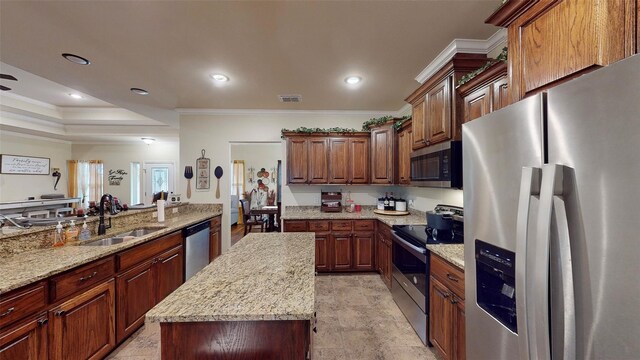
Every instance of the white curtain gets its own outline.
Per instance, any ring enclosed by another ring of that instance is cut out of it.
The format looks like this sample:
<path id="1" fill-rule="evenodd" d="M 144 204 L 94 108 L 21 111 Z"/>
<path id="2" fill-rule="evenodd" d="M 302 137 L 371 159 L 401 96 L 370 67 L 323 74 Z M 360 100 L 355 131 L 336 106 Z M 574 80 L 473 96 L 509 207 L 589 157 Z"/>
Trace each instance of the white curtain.
<path id="1" fill-rule="evenodd" d="M 231 195 L 237 195 L 239 199 L 242 199 L 245 190 L 244 175 L 245 170 L 244 169 L 244 160 L 233 160 L 232 175 L 232 182 Z"/>
<path id="2" fill-rule="evenodd" d="M 91 160 L 87 161 L 79 160 L 68 160 L 69 176 L 69 191 L 70 197 L 82 197 L 82 208 L 88 208 L 90 200 L 98 202 L 104 192 L 103 187 L 103 164 L 101 160 Z"/>

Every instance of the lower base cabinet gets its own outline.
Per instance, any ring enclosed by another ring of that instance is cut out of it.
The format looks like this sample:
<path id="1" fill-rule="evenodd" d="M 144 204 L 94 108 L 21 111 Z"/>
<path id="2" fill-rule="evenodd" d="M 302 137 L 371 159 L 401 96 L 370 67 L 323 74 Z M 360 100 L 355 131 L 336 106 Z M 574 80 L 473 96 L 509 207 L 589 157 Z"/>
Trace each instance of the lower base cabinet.
<path id="1" fill-rule="evenodd" d="M 330 269 L 338 271 L 343 270 L 350 270 L 353 266 L 353 243 L 351 234 L 347 233 L 340 234 L 340 233 L 331 234 L 332 250 L 332 260 Z"/>
<path id="2" fill-rule="evenodd" d="M 316 233 L 315 238 L 315 263 L 316 271 L 322 272 L 330 270 L 330 261 L 329 257 L 330 249 L 330 235 L 326 233 Z"/>
<path id="3" fill-rule="evenodd" d="M 390 289 L 392 285 L 392 250 L 391 229 L 387 226 L 383 224 L 379 224 L 376 242 L 377 250 L 377 268 L 385 285 Z"/>
<path id="4" fill-rule="evenodd" d="M 0 334 L 0 360 L 13 360 L 17 359 L 34 360 L 44 360 L 48 359 L 48 336 L 47 338 L 48 319 L 45 313 L 5 331 Z"/>
<path id="5" fill-rule="evenodd" d="M 49 311 L 49 319 L 51 330 L 50 334 L 49 355 L 51 360 L 101 359 L 114 348 L 116 343 L 115 324 L 115 281 L 112 279 L 68 300 Z"/>
<path id="6" fill-rule="evenodd" d="M 211 220 L 210 225 L 210 243 L 209 247 L 210 251 L 209 258 L 209 262 L 213 261 L 216 258 L 221 254 L 221 216 L 217 216 Z"/>

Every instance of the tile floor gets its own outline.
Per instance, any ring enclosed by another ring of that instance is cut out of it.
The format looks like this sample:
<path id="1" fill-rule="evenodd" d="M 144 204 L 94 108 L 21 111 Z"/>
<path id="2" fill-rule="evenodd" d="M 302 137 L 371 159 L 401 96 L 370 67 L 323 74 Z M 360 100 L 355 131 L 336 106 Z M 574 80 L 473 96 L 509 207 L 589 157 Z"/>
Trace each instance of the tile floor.
<path id="1" fill-rule="evenodd" d="M 431 349 L 424 346 L 394 302 L 388 290 L 377 274 L 359 274 L 355 275 L 328 275 L 316 277 L 317 334 L 313 335 L 314 360 L 339 360 L 343 359 L 356 360 L 411 360 L 415 359 L 430 360 L 437 360 Z M 133 335 L 107 358 L 117 360 L 144 360 L 159 359 L 160 330 L 158 324 L 147 324 Z"/>

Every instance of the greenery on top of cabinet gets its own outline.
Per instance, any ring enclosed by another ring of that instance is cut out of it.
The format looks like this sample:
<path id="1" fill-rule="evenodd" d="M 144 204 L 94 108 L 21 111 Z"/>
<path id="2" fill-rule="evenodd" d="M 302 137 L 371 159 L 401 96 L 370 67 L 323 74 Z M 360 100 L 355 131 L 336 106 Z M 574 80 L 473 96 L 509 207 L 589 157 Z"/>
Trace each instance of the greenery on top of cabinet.
<path id="1" fill-rule="evenodd" d="M 507 59 L 507 47 L 504 47 L 499 55 L 495 59 L 491 59 L 484 65 L 480 68 L 465 75 L 461 77 L 456 86 L 460 86 L 470 81 L 481 73 L 486 70 L 493 65 L 501 61 L 506 63 Z"/>

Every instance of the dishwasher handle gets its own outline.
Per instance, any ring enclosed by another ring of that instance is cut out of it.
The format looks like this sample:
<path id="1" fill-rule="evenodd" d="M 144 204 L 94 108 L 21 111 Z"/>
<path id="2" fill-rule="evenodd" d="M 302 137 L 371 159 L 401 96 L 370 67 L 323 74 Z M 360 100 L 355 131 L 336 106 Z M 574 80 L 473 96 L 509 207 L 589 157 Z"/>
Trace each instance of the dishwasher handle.
<path id="1" fill-rule="evenodd" d="M 199 232 L 204 230 L 208 230 L 210 227 L 210 221 L 206 221 L 187 227 L 183 230 L 183 237 L 186 238 Z"/>

